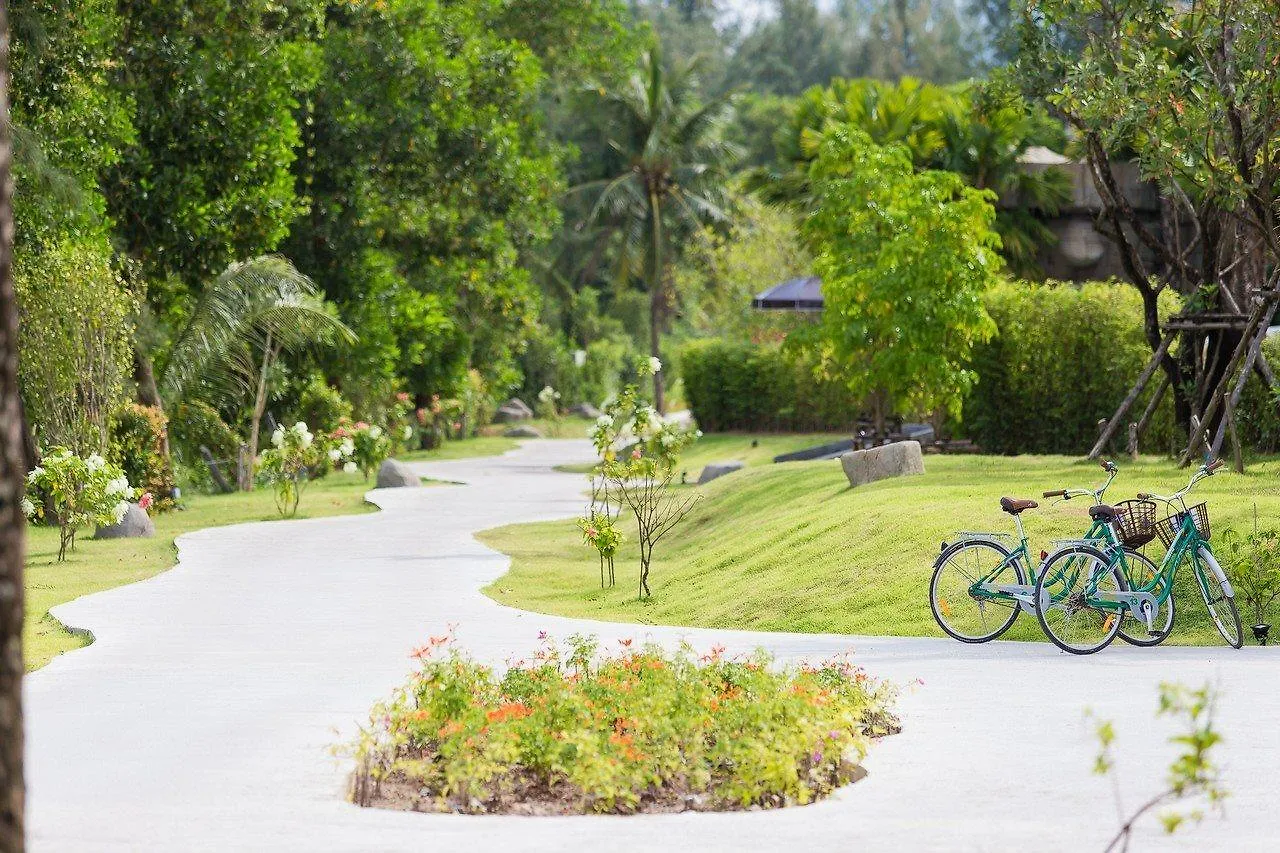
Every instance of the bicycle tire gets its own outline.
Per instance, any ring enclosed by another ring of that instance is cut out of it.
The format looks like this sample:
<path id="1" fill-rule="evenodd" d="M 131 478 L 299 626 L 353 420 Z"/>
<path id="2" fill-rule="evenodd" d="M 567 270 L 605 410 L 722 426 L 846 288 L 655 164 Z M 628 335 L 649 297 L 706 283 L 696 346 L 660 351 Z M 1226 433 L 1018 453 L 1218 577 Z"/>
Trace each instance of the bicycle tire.
<path id="1" fill-rule="evenodd" d="M 1233 595 L 1228 595 L 1222 583 L 1225 574 L 1210 551 L 1201 546 L 1196 555 L 1198 559 L 1208 564 L 1210 570 L 1194 572 L 1206 607 L 1213 622 L 1219 633 L 1232 648 L 1241 649 L 1244 643 L 1244 637 L 1242 625 Z M 1221 592 L 1220 596 L 1211 600 L 1211 592 L 1206 584 L 1212 584 Z M 1224 613 L 1219 614 L 1213 605 L 1225 603 Z"/>
<path id="2" fill-rule="evenodd" d="M 1171 633 L 1176 615 L 1174 596 L 1171 592 L 1165 602 L 1168 614 L 1164 618 L 1165 626 L 1160 632 L 1148 633 L 1144 622 L 1129 614 L 1122 622 L 1117 637 L 1130 645 L 1141 647 L 1154 647 L 1163 642 Z M 1131 561 L 1135 560 L 1146 564 L 1154 574 L 1159 574 L 1159 569 L 1154 562 L 1136 550 L 1125 547 L 1126 558 Z M 1131 623 L 1137 625 L 1139 633 L 1130 634 L 1125 628 Z M 1161 620 L 1158 613 L 1156 623 Z M 1134 584 L 1129 583 L 1131 590 Z"/>
<path id="3" fill-rule="evenodd" d="M 1117 590 L 1122 591 L 1128 588 L 1119 566 L 1111 566 L 1108 557 L 1099 549 L 1089 545 L 1077 544 L 1064 547 L 1048 557 L 1041 565 L 1034 596 L 1037 618 L 1044 633 L 1060 649 L 1074 655 L 1088 655 L 1101 651 L 1113 642 L 1123 621 L 1123 613 L 1117 618 L 1104 618 L 1100 639 L 1095 642 L 1072 644 L 1058 635 L 1067 633 L 1060 627 L 1055 630 L 1045 612 L 1069 611 L 1068 626 L 1079 616 L 1081 624 L 1086 625 L 1106 611 L 1079 602 L 1045 608 L 1044 603 L 1048 601 L 1053 604 L 1053 593 L 1046 585 L 1058 582 L 1063 577 L 1053 569 L 1059 561 L 1073 557 L 1084 557 L 1108 567 L 1105 573 L 1111 576 Z"/>
<path id="4" fill-rule="evenodd" d="M 968 549 L 988 549 L 999 555 L 1002 562 L 1013 553 L 996 542 L 987 540 L 971 540 L 953 544 L 943 551 L 935 561 L 930 583 L 929 598 L 930 609 L 935 621 L 946 634 L 961 642 L 975 644 L 989 642 L 1006 633 L 1016 620 L 1022 607 L 1015 601 L 1008 617 L 992 631 L 980 634 L 966 633 L 950 625 L 942 610 L 946 610 L 945 601 L 939 594 L 939 587 L 945 569 L 952 564 L 952 558 Z M 1010 563 L 1019 584 L 1027 584 L 1025 569 L 1019 559 Z M 975 583 L 977 578 L 971 578 Z"/>

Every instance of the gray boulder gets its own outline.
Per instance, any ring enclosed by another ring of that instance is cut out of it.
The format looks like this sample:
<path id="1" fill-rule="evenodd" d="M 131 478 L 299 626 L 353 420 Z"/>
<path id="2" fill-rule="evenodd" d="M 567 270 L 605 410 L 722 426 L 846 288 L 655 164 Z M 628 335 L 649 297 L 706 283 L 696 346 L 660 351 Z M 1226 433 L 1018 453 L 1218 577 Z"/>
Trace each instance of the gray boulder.
<path id="1" fill-rule="evenodd" d="M 542 438 L 543 436 L 541 432 L 533 426 L 525 425 L 519 425 L 505 429 L 502 436 L 510 438 Z"/>
<path id="2" fill-rule="evenodd" d="M 581 402 L 574 405 L 568 409 L 568 413 L 572 415 L 584 418 L 595 419 L 599 417 L 603 413 L 591 403 L 585 402 Z"/>
<path id="3" fill-rule="evenodd" d="M 720 477 L 741 469 L 744 467 L 744 462 L 737 460 L 707 464 L 703 469 L 697 483 L 701 485 Z"/>
<path id="4" fill-rule="evenodd" d="M 147 538 L 154 536 L 155 532 L 154 523 L 145 510 L 135 503 L 131 503 L 121 523 L 98 527 L 95 532 L 94 539 Z"/>
<path id="5" fill-rule="evenodd" d="M 848 452 L 840 456 L 841 465 L 852 487 L 888 478 L 925 473 L 921 444 L 916 441 L 903 441 L 881 446 Z"/>
<path id="6" fill-rule="evenodd" d="M 421 487 L 421 478 L 407 465 L 392 459 L 383 460 L 377 474 L 376 483 L 377 488 Z"/>
<path id="7" fill-rule="evenodd" d="M 505 423 L 531 419 L 534 413 L 527 404 L 518 398 L 511 398 L 500 406 L 497 410 L 494 417 L 494 423 Z"/>

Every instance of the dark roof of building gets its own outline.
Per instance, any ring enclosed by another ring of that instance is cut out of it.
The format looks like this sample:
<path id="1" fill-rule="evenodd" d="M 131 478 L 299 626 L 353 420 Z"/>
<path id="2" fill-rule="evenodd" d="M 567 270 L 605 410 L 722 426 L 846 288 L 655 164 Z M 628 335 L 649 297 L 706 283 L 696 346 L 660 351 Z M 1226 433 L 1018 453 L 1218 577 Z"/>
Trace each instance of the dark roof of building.
<path id="1" fill-rule="evenodd" d="M 753 308 L 769 310 L 814 311 L 822 309 L 824 303 L 821 288 L 821 279 L 815 276 L 809 276 L 787 280 L 755 296 L 752 302 Z"/>

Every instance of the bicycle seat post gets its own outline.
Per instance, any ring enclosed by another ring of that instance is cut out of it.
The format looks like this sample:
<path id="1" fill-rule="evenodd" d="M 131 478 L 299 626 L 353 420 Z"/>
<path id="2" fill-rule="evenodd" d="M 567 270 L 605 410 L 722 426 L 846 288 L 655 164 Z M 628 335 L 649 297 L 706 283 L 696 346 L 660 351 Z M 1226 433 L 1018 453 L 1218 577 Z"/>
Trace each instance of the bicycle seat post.
<path id="1" fill-rule="evenodd" d="M 1024 529 L 1023 523 L 1021 519 L 1021 512 L 1013 515 L 1014 520 L 1016 525 L 1020 542 L 1024 545 L 1027 543 L 1028 539 Z"/>

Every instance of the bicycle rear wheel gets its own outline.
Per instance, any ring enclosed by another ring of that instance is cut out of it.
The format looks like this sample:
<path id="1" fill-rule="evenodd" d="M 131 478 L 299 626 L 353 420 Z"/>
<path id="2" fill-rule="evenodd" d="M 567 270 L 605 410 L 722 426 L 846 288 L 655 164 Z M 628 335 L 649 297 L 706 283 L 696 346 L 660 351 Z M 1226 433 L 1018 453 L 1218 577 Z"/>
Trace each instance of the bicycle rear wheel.
<path id="1" fill-rule="evenodd" d="M 1052 554 L 1042 566 L 1035 593 L 1037 617 L 1047 636 L 1062 650 L 1079 655 L 1091 654 L 1101 650 L 1114 641 L 1125 615 L 1118 610 L 1100 605 L 1109 593 L 1124 591 L 1127 586 L 1118 565 L 1111 566 L 1106 556 L 1096 548 L 1082 544 L 1068 546 Z"/>
<path id="2" fill-rule="evenodd" d="M 1197 565 L 1194 572 L 1196 579 L 1209 614 L 1218 631 L 1230 646 L 1237 649 L 1243 647 L 1244 639 L 1242 626 L 1233 594 L 1228 594 L 1229 584 L 1224 583 L 1225 574 L 1210 551 L 1202 546 L 1198 550 L 1196 555 Z"/>
<path id="3" fill-rule="evenodd" d="M 1152 622 L 1153 631 L 1149 632 L 1145 621 L 1129 613 L 1122 619 L 1118 637 L 1125 642 L 1139 647 L 1153 647 L 1164 641 L 1171 632 L 1175 617 L 1174 597 L 1171 593 L 1158 608 Z M 1130 590 L 1140 589 L 1150 584 L 1159 574 L 1159 569 L 1154 562 L 1141 553 L 1125 547 L 1125 556 L 1128 568 L 1126 584 Z M 1158 595 L 1163 587 L 1163 583 L 1155 586 L 1152 592 Z"/>
<path id="4" fill-rule="evenodd" d="M 936 622 L 951 637 L 965 643 L 983 643 L 997 638 L 1009 629 L 1018 616 L 1019 604 L 1012 598 L 990 598 L 972 595 L 971 586 L 984 580 L 996 586 L 1027 585 L 1025 571 L 1018 560 L 1008 560 L 1011 552 L 993 541 L 973 540 L 954 544 L 940 554 L 935 563 L 930 585 L 930 608 Z"/>

